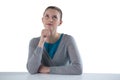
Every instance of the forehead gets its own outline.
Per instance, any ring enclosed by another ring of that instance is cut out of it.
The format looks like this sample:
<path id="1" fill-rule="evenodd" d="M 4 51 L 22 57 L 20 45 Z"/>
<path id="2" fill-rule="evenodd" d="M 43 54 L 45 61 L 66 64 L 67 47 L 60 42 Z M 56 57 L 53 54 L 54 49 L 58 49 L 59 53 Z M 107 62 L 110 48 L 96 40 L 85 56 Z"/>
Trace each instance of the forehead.
<path id="1" fill-rule="evenodd" d="M 57 10 L 53 9 L 47 9 L 44 13 L 44 15 L 49 14 L 56 15 L 60 15 L 60 14 Z"/>

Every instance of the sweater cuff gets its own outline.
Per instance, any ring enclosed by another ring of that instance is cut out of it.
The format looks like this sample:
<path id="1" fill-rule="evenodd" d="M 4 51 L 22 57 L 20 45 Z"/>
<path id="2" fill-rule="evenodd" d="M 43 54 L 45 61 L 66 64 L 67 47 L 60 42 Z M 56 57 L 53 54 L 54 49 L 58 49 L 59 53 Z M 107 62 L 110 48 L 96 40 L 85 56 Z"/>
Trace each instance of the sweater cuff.
<path id="1" fill-rule="evenodd" d="M 44 48 L 37 47 L 35 51 L 35 55 L 40 55 L 40 52 L 42 55 L 43 49 Z"/>

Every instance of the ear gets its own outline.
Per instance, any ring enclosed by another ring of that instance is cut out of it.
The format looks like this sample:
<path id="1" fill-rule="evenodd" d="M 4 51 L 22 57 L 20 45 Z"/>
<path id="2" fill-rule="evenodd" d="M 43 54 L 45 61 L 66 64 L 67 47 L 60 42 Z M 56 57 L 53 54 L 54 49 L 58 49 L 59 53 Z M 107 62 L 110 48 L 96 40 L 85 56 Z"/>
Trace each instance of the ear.
<path id="1" fill-rule="evenodd" d="M 63 22 L 61 19 L 60 22 L 58 26 L 60 26 Z"/>

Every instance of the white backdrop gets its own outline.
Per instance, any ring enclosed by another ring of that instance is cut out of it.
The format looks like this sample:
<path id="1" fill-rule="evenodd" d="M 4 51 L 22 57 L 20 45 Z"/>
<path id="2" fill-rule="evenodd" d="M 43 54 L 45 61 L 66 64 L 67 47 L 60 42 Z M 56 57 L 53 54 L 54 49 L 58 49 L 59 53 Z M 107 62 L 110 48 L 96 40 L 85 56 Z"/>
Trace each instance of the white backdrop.
<path id="1" fill-rule="evenodd" d="M 0 72 L 10 72 L 8 71 L 16 72 L 20 72 L 27 71 L 26 69 L 26 65 L 28 54 L 28 48 L 29 42 L 31 38 L 40 36 L 41 30 L 43 27 L 41 20 L 43 12 L 46 7 L 50 5 L 54 5 L 57 6 L 61 8 L 63 12 L 63 23 L 59 28 L 58 26 L 58 31 L 62 33 L 66 33 L 72 35 L 76 40 L 77 45 L 79 49 L 81 57 L 82 57 L 84 70 L 85 73 L 120 73 L 120 27 L 120 1 L 118 0 L 0 0 Z"/>

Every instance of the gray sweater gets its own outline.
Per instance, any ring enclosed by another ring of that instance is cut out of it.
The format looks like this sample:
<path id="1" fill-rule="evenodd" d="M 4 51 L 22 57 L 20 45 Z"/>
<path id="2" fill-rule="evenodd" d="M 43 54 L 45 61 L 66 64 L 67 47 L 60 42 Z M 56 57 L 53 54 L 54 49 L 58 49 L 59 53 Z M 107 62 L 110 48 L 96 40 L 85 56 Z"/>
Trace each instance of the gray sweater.
<path id="1" fill-rule="evenodd" d="M 41 64 L 45 66 L 48 66 L 50 69 L 50 74 L 57 74 L 72 75 L 77 75 L 82 74 L 82 65 L 81 61 L 82 62 L 80 57 L 79 52 L 76 45 L 74 38 L 72 36 L 65 34 L 63 34 L 63 36 L 59 45 L 53 58 L 54 59 L 51 59 L 46 50 L 45 47 L 43 48 L 38 47 L 38 42 L 39 44 L 40 37 L 34 38 L 30 41 L 29 48 L 29 52 L 27 64 L 27 69 L 29 73 L 33 74 L 38 73 L 39 68 Z"/>

